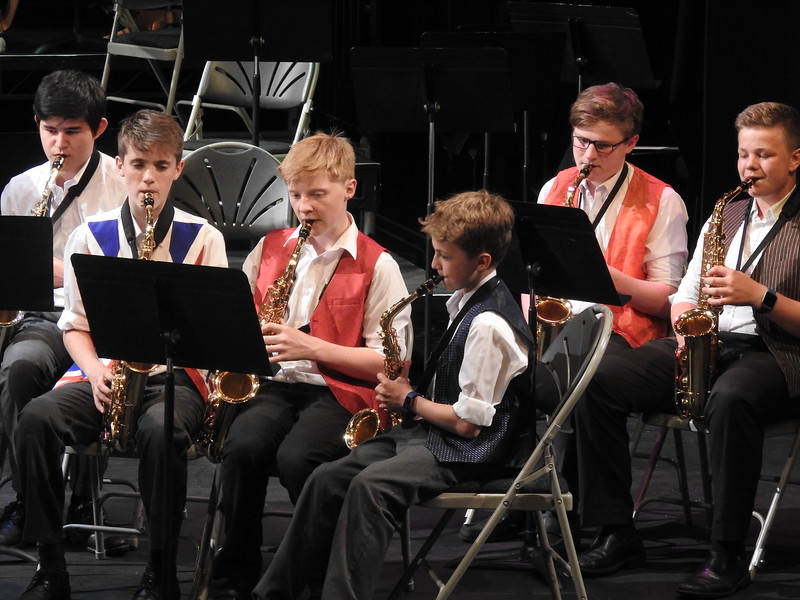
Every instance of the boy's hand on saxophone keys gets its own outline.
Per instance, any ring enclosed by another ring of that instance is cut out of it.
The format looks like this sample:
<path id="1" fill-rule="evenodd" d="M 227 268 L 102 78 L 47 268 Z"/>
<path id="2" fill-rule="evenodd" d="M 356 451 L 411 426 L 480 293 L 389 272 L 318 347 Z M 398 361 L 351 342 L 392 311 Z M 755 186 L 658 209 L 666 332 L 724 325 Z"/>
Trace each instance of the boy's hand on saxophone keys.
<path id="1" fill-rule="evenodd" d="M 320 340 L 295 328 L 282 323 L 270 323 L 262 326 L 263 340 L 271 362 L 302 360 L 316 360 L 316 349 Z"/>
<path id="2" fill-rule="evenodd" d="M 97 367 L 85 372 L 86 377 L 91 384 L 94 404 L 97 409 L 101 414 L 105 413 L 107 408 L 110 403 L 111 391 L 111 385 L 113 378 L 113 372 L 109 367 L 98 361 Z"/>
<path id="3" fill-rule="evenodd" d="M 740 271 L 723 266 L 715 266 L 708 270 L 702 281 L 701 293 L 709 294 L 708 302 L 710 306 L 719 307 L 726 305 L 750 306 L 758 307 L 767 287 Z"/>
<path id="4" fill-rule="evenodd" d="M 384 373 L 378 373 L 377 376 L 379 383 L 375 389 L 378 402 L 381 409 L 401 409 L 408 393 L 413 391 L 408 378 L 411 361 L 404 361 L 404 365 L 400 376 L 394 380 L 389 379 Z"/>

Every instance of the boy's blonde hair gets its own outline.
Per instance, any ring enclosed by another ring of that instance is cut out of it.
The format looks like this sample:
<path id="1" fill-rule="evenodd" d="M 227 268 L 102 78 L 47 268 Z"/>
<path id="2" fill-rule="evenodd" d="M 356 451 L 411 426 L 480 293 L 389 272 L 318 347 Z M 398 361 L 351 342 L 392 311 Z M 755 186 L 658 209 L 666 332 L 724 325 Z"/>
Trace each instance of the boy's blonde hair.
<path id="1" fill-rule="evenodd" d="M 352 146 L 348 139 L 340 135 L 318 132 L 313 135 L 297 142 L 292 147 L 278 169 L 279 172 L 286 183 L 302 179 L 308 179 L 323 173 L 333 181 L 342 183 L 355 177 L 355 154 Z"/>
<path id="2" fill-rule="evenodd" d="M 515 219 L 513 209 L 502 197 L 484 190 L 459 193 L 447 200 L 436 202 L 434 212 L 425 219 L 420 219 L 422 230 L 433 238 L 453 243 L 462 249 L 468 256 L 473 257 L 485 252 L 492 256 L 492 266 L 500 263 L 507 253 L 511 240 Z"/>
<path id="3" fill-rule="evenodd" d="M 121 122 L 118 138 L 118 152 L 120 157 L 124 158 L 129 149 L 134 148 L 143 152 L 148 152 L 157 147 L 165 149 L 175 155 L 177 164 L 182 160 L 183 142 L 183 131 L 175 118 L 159 111 L 144 109 L 132 114 Z"/>
<path id="4" fill-rule="evenodd" d="M 736 117 L 735 126 L 737 133 L 745 128 L 763 128 L 782 127 L 790 151 L 800 147 L 800 113 L 793 107 L 785 104 L 774 102 L 762 102 L 747 107 Z"/>
<path id="5" fill-rule="evenodd" d="M 605 84 L 592 86 L 582 91 L 571 107 L 569 123 L 574 128 L 591 126 L 600 121 L 605 121 L 616 125 L 622 129 L 628 139 L 640 133 L 643 117 L 643 106 L 635 91 L 613 82 Z"/>

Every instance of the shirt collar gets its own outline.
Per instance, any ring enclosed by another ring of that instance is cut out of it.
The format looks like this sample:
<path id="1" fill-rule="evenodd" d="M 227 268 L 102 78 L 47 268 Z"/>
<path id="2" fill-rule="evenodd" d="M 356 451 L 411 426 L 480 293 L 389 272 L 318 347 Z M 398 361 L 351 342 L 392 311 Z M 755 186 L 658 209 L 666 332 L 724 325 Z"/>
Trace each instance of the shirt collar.
<path id="1" fill-rule="evenodd" d="M 796 185 L 783 199 L 770 207 L 765 211 L 763 220 L 760 221 L 767 223 L 773 223 L 777 221 L 790 196 L 795 192 Z M 754 202 L 753 204 L 750 216 L 750 220 L 753 224 L 759 221 L 758 214 L 758 209 Z"/>
<path id="2" fill-rule="evenodd" d="M 484 276 L 484 277 L 473 289 L 468 292 L 464 293 L 463 290 L 456 290 L 446 304 L 449 315 L 451 319 L 458 313 L 480 287 L 492 278 L 496 276 L 496 269 L 493 269 Z"/>
<path id="3" fill-rule="evenodd" d="M 347 215 L 349 222 L 348 228 L 344 232 L 328 251 L 329 253 L 340 249 L 349 253 L 353 259 L 357 259 L 357 242 L 359 231 L 351 214 L 348 211 Z M 286 246 L 296 243 L 300 228 L 299 224 L 283 245 Z"/>

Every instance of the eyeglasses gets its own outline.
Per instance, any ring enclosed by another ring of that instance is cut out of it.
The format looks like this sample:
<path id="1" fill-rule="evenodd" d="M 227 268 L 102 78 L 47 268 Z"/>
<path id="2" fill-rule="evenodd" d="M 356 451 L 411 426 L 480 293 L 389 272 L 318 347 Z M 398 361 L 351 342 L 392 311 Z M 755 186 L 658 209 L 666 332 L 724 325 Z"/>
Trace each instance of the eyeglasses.
<path id="1" fill-rule="evenodd" d="M 588 149 L 590 145 L 594 145 L 596 152 L 601 155 L 609 155 L 619 146 L 627 142 L 629 138 L 626 138 L 617 143 L 610 143 L 602 141 L 596 141 L 573 135 L 572 139 L 574 147 L 584 151 Z"/>

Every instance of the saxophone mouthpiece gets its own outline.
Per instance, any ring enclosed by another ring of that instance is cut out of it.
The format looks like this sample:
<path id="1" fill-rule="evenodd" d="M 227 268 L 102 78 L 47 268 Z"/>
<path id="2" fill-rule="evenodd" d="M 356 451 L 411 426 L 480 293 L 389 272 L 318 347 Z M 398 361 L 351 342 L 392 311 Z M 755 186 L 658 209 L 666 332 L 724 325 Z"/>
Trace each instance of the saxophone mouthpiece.
<path id="1" fill-rule="evenodd" d="M 66 156 L 62 155 L 56 155 L 53 161 L 51 168 L 56 170 L 60 170 L 63 166 L 64 161 Z"/>
<path id="2" fill-rule="evenodd" d="M 753 178 L 747 178 L 740 183 L 740 187 L 741 186 L 743 191 L 748 189 L 749 187 L 753 185 L 754 181 Z"/>
<path id="3" fill-rule="evenodd" d="M 580 176 L 581 174 L 584 178 L 588 176 L 595 165 L 593 165 L 588 163 L 584 165 L 583 165 L 580 170 Z"/>
<path id="4" fill-rule="evenodd" d="M 142 207 L 153 206 L 154 204 L 154 194 L 151 192 L 146 192 L 142 200 Z"/>

